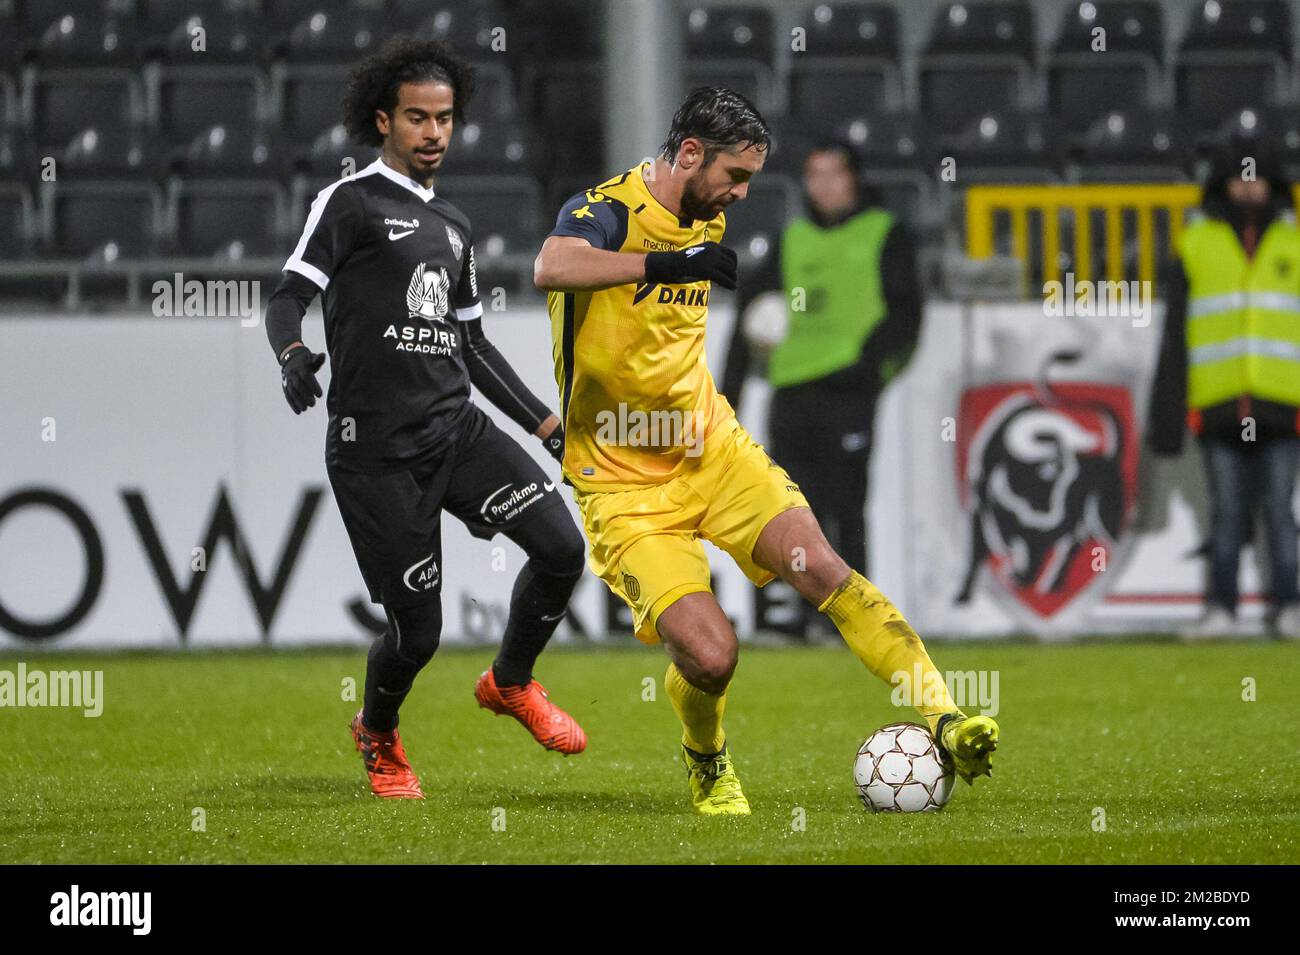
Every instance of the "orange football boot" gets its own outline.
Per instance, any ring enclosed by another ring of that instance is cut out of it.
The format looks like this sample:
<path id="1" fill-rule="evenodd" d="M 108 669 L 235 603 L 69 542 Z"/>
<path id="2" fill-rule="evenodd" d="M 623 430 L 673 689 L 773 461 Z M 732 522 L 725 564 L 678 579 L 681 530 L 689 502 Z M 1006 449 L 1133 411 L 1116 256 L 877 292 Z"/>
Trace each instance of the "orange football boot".
<path id="1" fill-rule="evenodd" d="M 579 754 L 586 749 L 586 736 L 579 724 L 568 714 L 550 701 L 546 689 L 535 679 L 525 686 L 498 687 L 492 669 L 488 668 L 480 677 L 475 688 L 475 696 L 479 706 L 500 715 L 510 715 L 523 725 L 544 748 L 567 755 Z"/>
<path id="2" fill-rule="evenodd" d="M 358 712 L 349 725 L 357 749 L 362 755 L 373 793 L 378 797 L 396 799 L 424 799 L 425 796 L 405 754 L 398 732 L 380 733 L 367 729 L 362 722 L 362 710 Z"/>

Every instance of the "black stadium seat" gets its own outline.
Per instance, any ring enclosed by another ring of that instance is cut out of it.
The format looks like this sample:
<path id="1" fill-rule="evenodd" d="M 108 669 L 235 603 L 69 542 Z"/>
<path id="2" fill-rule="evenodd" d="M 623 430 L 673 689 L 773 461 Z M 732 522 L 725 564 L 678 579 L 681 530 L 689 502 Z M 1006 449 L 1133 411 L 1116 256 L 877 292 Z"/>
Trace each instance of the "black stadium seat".
<path id="1" fill-rule="evenodd" d="M 338 9 L 337 4 L 312 13 L 294 25 L 286 37 L 274 46 L 289 62 L 314 64 L 329 63 L 349 64 L 377 49 L 383 34 L 380 19 L 352 10 Z"/>
<path id="2" fill-rule="evenodd" d="M 38 62 L 48 65 L 65 64 L 79 66 L 114 66 L 133 62 L 139 38 L 133 21 L 128 18 L 107 14 L 102 2 L 96 10 L 94 4 L 61 2 L 39 5 L 38 9 L 48 15 L 53 11 L 61 11 L 56 15 L 43 18 L 43 26 L 35 27 L 29 22 L 28 30 L 32 40 L 30 52 Z"/>
<path id="3" fill-rule="evenodd" d="M 144 45 L 149 55 L 176 63 L 219 64 L 252 62 L 263 55 L 263 32 L 256 19 L 244 12 L 225 10 L 223 0 L 206 3 L 192 3 L 187 0 L 159 4 L 155 1 L 143 22 Z"/>
<path id="4" fill-rule="evenodd" d="M 215 125 L 197 135 L 171 157 L 171 167 L 183 175 L 195 178 L 241 177 L 263 178 L 275 175 L 287 165 L 288 156 L 278 136 L 270 130 L 260 127 Z"/>
<path id="5" fill-rule="evenodd" d="M 1175 75 L 1177 109 L 1198 129 L 1206 133 L 1220 125 L 1235 111 L 1245 107 L 1269 107 L 1285 97 L 1290 83 L 1290 66 L 1293 37 L 1290 10 L 1284 0 L 1236 0 L 1232 2 L 1208 1 L 1194 11 L 1180 50 Z"/>
<path id="6" fill-rule="evenodd" d="M 42 201 L 49 209 L 52 226 L 49 252 L 57 256 L 84 257 L 96 253 L 102 254 L 107 246 L 118 257 L 138 256 L 156 252 L 161 212 L 161 196 L 158 188 L 153 182 L 111 180 L 106 181 L 44 183 Z"/>
<path id="7" fill-rule="evenodd" d="M 500 121 L 481 123 L 472 120 L 457 127 L 453 146 L 445 163 L 452 174 L 458 171 L 474 175 L 533 175 L 541 161 L 541 157 L 530 134 L 525 127 Z"/>
<path id="8" fill-rule="evenodd" d="M 507 53 L 516 51 L 519 38 L 514 34 L 509 14 L 500 4 L 473 0 L 450 2 L 434 0 L 393 0 L 389 21 L 399 30 L 444 41 L 461 55 L 471 59 L 484 60 L 500 55 L 502 42 Z"/>
<path id="9" fill-rule="evenodd" d="M 280 87 L 280 120 L 287 131 L 294 135 L 312 137 L 340 122 L 340 102 L 347 84 L 348 68 L 344 65 L 288 64 L 279 71 L 277 79 Z"/>
<path id="10" fill-rule="evenodd" d="M 1160 6 L 1153 0 L 1084 0 L 1066 15 L 1048 69 L 1049 104 L 1053 112 L 1071 128 L 1083 128 L 1101 116 L 1115 110 L 1141 109 L 1151 105 L 1163 62 L 1163 20 Z"/>
<path id="11" fill-rule="evenodd" d="M 142 93 L 132 70 L 115 68 L 92 69 L 58 68 L 45 69 L 38 67 L 32 80 L 32 135 L 36 142 L 43 144 L 66 142 L 89 121 L 128 125 L 143 119 Z"/>
<path id="12" fill-rule="evenodd" d="M 819 124 L 833 124 L 863 109 L 895 109 L 900 104 L 899 47 L 897 14 L 893 7 L 883 3 L 822 3 L 810 8 L 800 22 L 805 38 L 805 48 L 791 54 L 789 100 L 791 114 Z"/>
<path id="13" fill-rule="evenodd" d="M 1032 10 L 1024 3 L 949 3 L 938 10 L 928 47 L 919 64 L 920 110 L 939 132 L 952 133 L 968 123 L 972 115 L 1013 112 L 1021 107 L 1034 57 L 1034 20 Z"/>
<path id="14" fill-rule="evenodd" d="M 761 110 L 769 108 L 772 99 L 771 80 L 774 51 L 770 10 L 759 7 L 718 7 L 694 6 L 686 12 L 686 70 L 688 87 L 719 85 L 734 89 L 751 100 Z"/>
<path id="15" fill-rule="evenodd" d="M 1152 181 L 1179 180 L 1187 175 L 1182 163 L 1186 152 L 1180 124 L 1172 111 L 1134 108 L 1115 110 L 1094 120 L 1071 147 L 1079 167 L 1079 176 L 1084 180 Z"/>
<path id="16" fill-rule="evenodd" d="M 261 106 L 266 100 L 266 83 L 261 72 L 252 65 L 184 65 L 177 63 L 164 63 L 159 66 L 159 127 L 171 135 L 185 140 L 214 125 L 226 123 L 254 124 L 259 120 Z"/>
<path id="17" fill-rule="evenodd" d="M 274 180 L 243 179 L 238 181 L 176 179 L 168 186 L 169 216 L 176 224 L 175 251 L 182 255 L 239 258 L 274 254 L 282 250 L 281 223 L 285 205 L 281 186 Z"/>
<path id="18" fill-rule="evenodd" d="M 157 135 L 147 127 L 118 125 L 110 122 L 100 122 L 85 126 L 64 143 L 49 144 L 41 151 L 55 158 L 60 178 L 93 179 L 124 179 L 135 180 L 160 178 L 165 169 L 166 157 Z"/>
<path id="19" fill-rule="evenodd" d="M 476 177 L 447 175 L 439 184 L 439 192 L 468 216 L 472 226 L 476 257 L 480 263 L 504 255 L 535 254 L 542 235 L 542 222 L 539 215 L 539 196 L 537 186 L 531 179 L 514 177 Z"/>

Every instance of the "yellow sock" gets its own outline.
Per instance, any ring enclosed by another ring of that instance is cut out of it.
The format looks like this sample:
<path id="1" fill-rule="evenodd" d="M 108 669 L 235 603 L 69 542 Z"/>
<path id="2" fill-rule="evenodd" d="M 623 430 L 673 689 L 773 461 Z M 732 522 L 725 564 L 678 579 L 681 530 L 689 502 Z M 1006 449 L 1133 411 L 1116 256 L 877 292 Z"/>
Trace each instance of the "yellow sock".
<path id="1" fill-rule="evenodd" d="M 712 754 L 721 751 L 725 741 L 722 721 L 726 700 L 726 692 L 718 695 L 708 693 L 688 683 L 674 664 L 670 662 L 665 678 L 665 688 L 675 711 L 683 726 L 683 744 L 698 753 Z"/>
<path id="2" fill-rule="evenodd" d="M 828 615 L 852 650 L 874 675 L 895 687 L 905 681 L 912 692 L 907 698 L 925 718 L 934 733 L 940 716 L 958 710 L 950 695 L 942 675 L 933 665 L 919 637 L 900 612 L 873 584 L 855 570 L 818 609 Z"/>

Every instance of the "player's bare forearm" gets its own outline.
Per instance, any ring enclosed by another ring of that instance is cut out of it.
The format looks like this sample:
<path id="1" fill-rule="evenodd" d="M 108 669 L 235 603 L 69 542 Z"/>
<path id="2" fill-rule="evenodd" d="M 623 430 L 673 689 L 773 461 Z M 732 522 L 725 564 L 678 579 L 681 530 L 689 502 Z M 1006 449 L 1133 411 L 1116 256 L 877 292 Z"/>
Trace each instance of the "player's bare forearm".
<path id="1" fill-rule="evenodd" d="M 643 281 L 645 274 L 645 255 L 640 253 L 621 253 L 594 248 L 583 239 L 570 236 L 551 236 L 544 243 L 535 261 L 534 270 L 534 281 L 537 288 L 544 291 L 569 292 L 594 291 Z"/>
<path id="2" fill-rule="evenodd" d="M 560 423 L 558 416 L 551 414 L 544 420 L 534 433 L 536 437 L 544 438 L 548 437 Z"/>

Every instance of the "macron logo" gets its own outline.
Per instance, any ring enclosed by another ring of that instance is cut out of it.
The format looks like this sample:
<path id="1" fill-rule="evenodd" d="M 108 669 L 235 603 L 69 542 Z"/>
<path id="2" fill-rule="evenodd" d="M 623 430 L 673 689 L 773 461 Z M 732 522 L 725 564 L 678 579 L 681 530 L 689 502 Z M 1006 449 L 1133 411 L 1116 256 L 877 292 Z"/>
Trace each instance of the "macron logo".
<path id="1" fill-rule="evenodd" d="M 149 935 L 151 928 L 151 892 L 81 892 L 78 885 L 73 884 L 69 892 L 56 892 L 51 897 L 50 924 L 54 926 L 130 926 L 134 935 Z"/>

